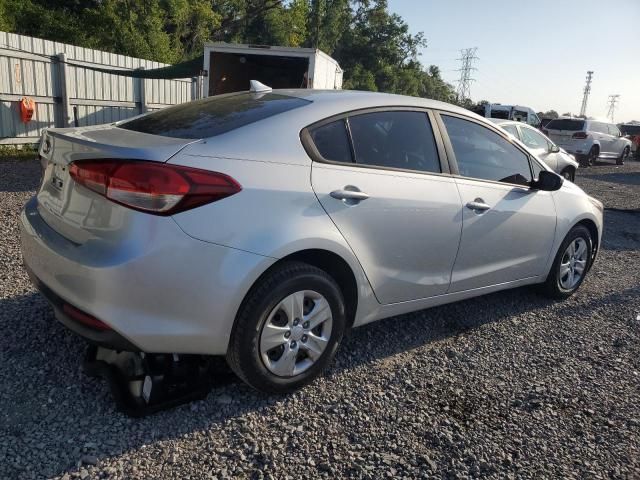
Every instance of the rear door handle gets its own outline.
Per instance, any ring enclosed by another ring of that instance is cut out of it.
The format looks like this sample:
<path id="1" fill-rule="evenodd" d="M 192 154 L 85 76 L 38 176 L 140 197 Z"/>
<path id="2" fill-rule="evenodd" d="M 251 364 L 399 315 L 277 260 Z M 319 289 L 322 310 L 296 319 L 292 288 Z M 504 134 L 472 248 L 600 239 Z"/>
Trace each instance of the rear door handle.
<path id="1" fill-rule="evenodd" d="M 482 200 L 482 199 L 478 198 L 473 201 L 466 204 L 466 207 L 477 212 L 479 211 L 482 212 L 490 209 L 491 207 L 487 204 Z"/>
<path id="2" fill-rule="evenodd" d="M 329 193 L 331 197 L 339 200 L 350 201 L 356 203 L 369 198 L 369 195 L 366 193 L 361 191 L 355 187 L 349 185 L 344 187 L 344 189 L 336 190 Z"/>

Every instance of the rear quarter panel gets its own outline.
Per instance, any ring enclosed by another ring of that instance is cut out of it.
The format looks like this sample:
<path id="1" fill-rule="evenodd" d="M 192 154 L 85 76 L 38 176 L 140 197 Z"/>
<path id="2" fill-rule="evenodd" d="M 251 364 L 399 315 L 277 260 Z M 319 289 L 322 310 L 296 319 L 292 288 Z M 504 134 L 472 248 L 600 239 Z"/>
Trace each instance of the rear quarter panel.
<path id="1" fill-rule="evenodd" d="M 177 214 L 173 218 L 183 231 L 193 238 L 277 259 L 307 249 L 323 249 L 337 254 L 348 263 L 356 278 L 359 292 L 359 300 L 356 321 L 367 311 L 379 307 L 366 276 L 352 251 L 320 204 L 311 187 L 311 162 L 300 145 L 301 158 L 298 163 L 257 160 L 212 156 L 206 143 L 191 146 L 172 159 L 170 163 L 217 171 L 230 175 L 242 185 L 242 191 L 235 195 L 202 207 Z"/>

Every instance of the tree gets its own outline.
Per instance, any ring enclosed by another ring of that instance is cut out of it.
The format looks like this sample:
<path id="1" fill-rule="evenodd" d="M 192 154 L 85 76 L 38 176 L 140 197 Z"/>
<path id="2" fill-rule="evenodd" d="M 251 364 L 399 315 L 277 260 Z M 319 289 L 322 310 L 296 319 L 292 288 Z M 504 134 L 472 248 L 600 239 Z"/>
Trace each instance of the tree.
<path id="1" fill-rule="evenodd" d="M 437 66 L 432 65 L 425 69 L 418 59 L 418 50 L 428 47 L 423 33 L 411 34 L 407 23 L 399 16 L 390 12 L 386 0 L 237 0 L 0 0 L 0 28 L 13 32 L 168 63 L 173 63 L 202 56 L 204 42 L 217 41 L 319 48 L 336 58 L 344 70 L 344 87 L 348 88 L 406 94 L 454 102 L 453 87 L 444 81 Z"/>
<path id="2" fill-rule="evenodd" d="M 544 118 L 557 119 L 559 116 L 558 112 L 554 110 L 549 110 L 545 112 L 538 112 L 537 115 L 540 118 Z"/>

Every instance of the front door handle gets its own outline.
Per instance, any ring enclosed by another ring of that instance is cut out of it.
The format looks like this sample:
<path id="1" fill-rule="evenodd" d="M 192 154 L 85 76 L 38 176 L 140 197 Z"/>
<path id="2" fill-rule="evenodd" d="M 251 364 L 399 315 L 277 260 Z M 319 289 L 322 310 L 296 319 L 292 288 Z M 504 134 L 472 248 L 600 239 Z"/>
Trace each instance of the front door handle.
<path id="1" fill-rule="evenodd" d="M 477 212 L 483 212 L 490 209 L 491 207 L 487 204 L 480 198 L 476 198 L 475 200 L 467 203 L 466 207 Z"/>
<path id="2" fill-rule="evenodd" d="M 358 188 L 350 185 L 346 185 L 343 189 L 337 190 L 330 192 L 330 196 L 336 199 L 345 201 L 345 203 L 353 204 L 369 198 L 368 194 L 359 190 Z"/>

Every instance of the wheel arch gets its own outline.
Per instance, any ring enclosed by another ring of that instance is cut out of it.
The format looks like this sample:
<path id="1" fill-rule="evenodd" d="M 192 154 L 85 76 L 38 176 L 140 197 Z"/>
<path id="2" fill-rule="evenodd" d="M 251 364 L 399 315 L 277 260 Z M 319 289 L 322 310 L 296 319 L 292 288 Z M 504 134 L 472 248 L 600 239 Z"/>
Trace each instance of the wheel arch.
<path id="1" fill-rule="evenodd" d="M 351 265 L 340 255 L 330 250 L 319 248 L 305 248 L 307 249 L 298 250 L 281 257 L 260 274 L 255 280 L 245 294 L 236 313 L 236 318 L 250 293 L 256 288 L 265 277 L 276 268 L 286 262 L 296 261 L 308 264 L 316 267 L 324 271 L 332 277 L 336 282 L 341 291 L 345 301 L 345 309 L 347 317 L 347 328 L 351 328 L 354 323 L 359 302 L 358 287 L 358 279 Z"/>
<path id="2" fill-rule="evenodd" d="M 354 322 L 358 305 L 358 285 L 355 274 L 349 264 L 340 255 L 328 250 L 311 248 L 293 253 L 281 259 L 272 266 L 271 269 L 284 261 L 298 261 L 312 265 L 328 273 L 337 283 L 344 297 L 348 328 L 352 327 Z"/>
<path id="3" fill-rule="evenodd" d="M 599 232 L 596 223 L 592 220 L 588 218 L 584 218 L 571 227 L 573 228 L 576 226 L 585 226 L 589 231 L 591 236 L 592 242 L 592 257 L 590 262 L 589 267 L 590 268 L 595 258 L 599 248 Z"/>

